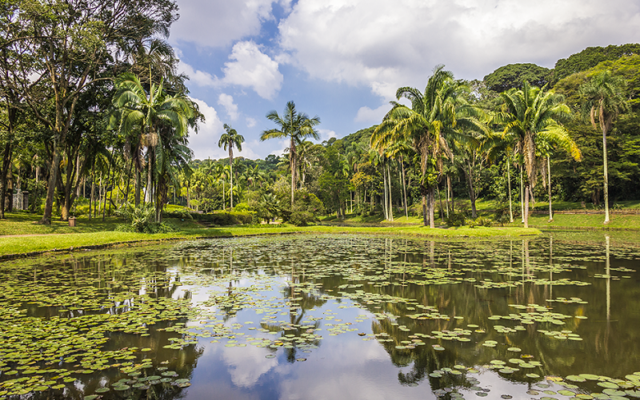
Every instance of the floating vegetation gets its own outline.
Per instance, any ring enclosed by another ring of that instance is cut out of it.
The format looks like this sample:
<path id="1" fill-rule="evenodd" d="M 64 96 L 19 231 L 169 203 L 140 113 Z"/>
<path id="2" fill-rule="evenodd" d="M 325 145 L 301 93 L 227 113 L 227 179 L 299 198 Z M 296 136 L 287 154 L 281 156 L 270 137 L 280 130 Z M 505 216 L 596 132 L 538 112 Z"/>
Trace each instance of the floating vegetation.
<path id="1" fill-rule="evenodd" d="M 420 375 L 440 382 L 439 397 L 462 398 L 464 392 L 483 398 L 488 392 L 472 374 L 489 370 L 509 381 L 524 382 L 546 390 L 536 395 L 588 399 L 640 398 L 640 374 L 623 371 L 624 379 L 582 373 L 586 370 L 603 373 L 594 340 L 604 340 L 600 322 L 616 311 L 615 306 L 603 311 L 602 307 L 615 301 L 601 299 L 607 285 L 629 284 L 633 281 L 613 281 L 614 273 L 633 274 L 631 269 L 615 265 L 608 274 L 591 270 L 603 260 L 589 249 L 573 248 L 563 256 L 557 246 L 551 262 L 541 241 L 496 243 L 496 247 L 464 242 L 441 243 L 380 238 L 299 236 L 293 238 L 220 240 L 181 243 L 161 250 L 97 253 L 82 257 L 65 256 L 54 260 L 7 262 L 0 269 L 0 397 L 33 395 L 96 399 L 102 396 L 145 397 L 152 390 L 179 393 L 191 385 L 190 375 L 205 349 L 218 349 L 231 357 L 252 348 L 264 363 L 304 363 L 300 368 L 312 368 L 323 359 L 315 354 L 356 339 L 355 352 L 372 347 L 383 349 L 395 365 L 415 369 L 402 375 L 401 383 L 409 388 L 421 384 Z M 607 342 L 618 358 L 628 355 L 617 343 Z M 630 250 L 615 256 L 633 261 L 640 255 Z M 501 394 L 501 399 L 513 398 L 512 394 Z M 176 361 L 187 356 L 189 363 Z"/>

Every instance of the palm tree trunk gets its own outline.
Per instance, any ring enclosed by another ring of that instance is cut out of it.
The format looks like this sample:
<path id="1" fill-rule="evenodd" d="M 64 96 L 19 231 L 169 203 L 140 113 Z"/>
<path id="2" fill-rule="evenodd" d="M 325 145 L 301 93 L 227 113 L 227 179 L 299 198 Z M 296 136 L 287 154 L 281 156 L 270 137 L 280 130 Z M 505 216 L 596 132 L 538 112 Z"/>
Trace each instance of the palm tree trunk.
<path id="1" fill-rule="evenodd" d="M 514 223 L 513 219 L 512 202 L 511 184 L 510 175 L 510 161 L 511 160 L 507 159 L 507 170 L 508 188 L 509 194 L 508 192 L 509 202 L 509 209 L 510 223 Z"/>
<path id="2" fill-rule="evenodd" d="M 230 189 L 231 187 L 230 196 L 230 209 L 233 210 L 233 170 L 232 166 L 233 158 L 232 146 L 230 143 L 229 148 L 229 153 L 230 173 Z"/>
<path id="3" fill-rule="evenodd" d="M 89 219 L 93 218 L 92 217 L 92 206 L 94 203 L 95 180 L 95 164 L 93 165 L 91 176 L 91 187 L 89 205 Z"/>
<path id="4" fill-rule="evenodd" d="M 296 179 L 296 161 L 295 142 L 292 136 L 290 144 L 290 155 L 291 177 L 291 208 L 293 208 L 294 202 L 294 198 Z"/>
<path id="5" fill-rule="evenodd" d="M 140 203 L 141 185 L 141 176 L 140 172 L 137 167 L 136 169 L 135 176 L 135 207 L 139 207 Z"/>
<path id="6" fill-rule="evenodd" d="M 107 202 L 107 187 L 109 183 L 109 173 L 107 173 L 107 177 L 106 177 L 103 191 L 104 193 L 103 203 L 102 210 L 102 219 L 103 223 L 105 221 L 105 217 Z"/>
<path id="7" fill-rule="evenodd" d="M 389 220 L 388 212 L 387 207 L 388 205 L 387 188 L 386 169 L 383 163 L 382 167 L 383 173 L 384 194 L 383 198 L 384 200 L 383 204 L 384 204 L 383 208 L 384 212 L 385 220 Z"/>
<path id="8" fill-rule="evenodd" d="M 469 194 L 471 203 L 472 213 L 472 218 L 475 219 L 477 218 L 476 201 L 475 195 L 475 191 L 473 185 L 473 178 L 472 174 L 473 172 L 472 167 L 470 163 L 467 163 L 468 168 L 468 172 L 466 171 L 465 170 L 467 178 L 469 187 Z"/>
<path id="9" fill-rule="evenodd" d="M 433 186 L 432 185 L 429 189 L 429 220 L 430 228 L 435 228 L 434 212 L 435 206 L 435 198 L 434 191 L 435 191 Z"/>
<path id="10" fill-rule="evenodd" d="M 453 199 L 452 200 L 451 179 L 449 175 L 447 175 L 446 178 L 446 183 L 447 189 L 446 187 L 447 193 L 447 218 L 449 218 L 449 209 L 451 205 L 451 213 L 453 213 L 453 208 L 451 203 Z"/>
<path id="11" fill-rule="evenodd" d="M 524 195 L 524 186 L 523 173 L 523 169 L 521 165 L 520 168 L 520 188 L 521 190 L 520 195 L 521 215 L 522 219 L 521 222 L 524 223 L 525 221 L 525 216 Z"/>
<path id="12" fill-rule="evenodd" d="M 437 186 L 436 189 L 437 189 L 437 193 L 440 205 L 440 216 L 441 220 L 444 220 L 444 208 L 443 206 L 441 193 L 439 190 L 439 186 Z"/>
<path id="13" fill-rule="evenodd" d="M 550 158 L 551 157 L 547 156 L 547 161 L 548 181 L 548 190 L 549 210 L 549 221 L 547 222 L 552 222 L 553 220 L 552 202 L 551 193 L 551 179 L 550 162 Z"/>
<path id="14" fill-rule="evenodd" d="M 388 163 L 387 166 L 387 176 L 388 180 L 389 196 L 389 220 L 393 222 L 393 212 L 392 193 L 391 180 L 390 163 Z"/>
<path id="15" fill-rule="evenodd" d="M 408 218 L 408 213 L 407 194 L 406 190 L 405 173 L 404 164 L 401 156 L 400 160 L 402 176 L 401 176 L 403 187 L 404 205 L 405 213 L 405 217 Z"/>
<path id="16" fill-rule="evenodd" d="M 152 198 L 153 178 L 153 170 L 154 164 L 153 160 L 154 158 L 153 151 L 153 147 L 150 147 L 148 152 L 149 158 L 148 166 L 147 189 L 145 197 L 145 202 L 150 203 L 152 202 L 153 196 Z"/>
<path id="17" fill-rule="evenodd" d="M 608 174 L 607 151 L 607 143 L 606 138 L 607 130 L 603 127 L 602 131 L 603 133 L 603 155 L 604 189 L 605 216 L 604 224 L 608 224 L 610 222 L 608 194 Z"/>
<path id="18" fill-rule="evenodd" d="M 529 185 L 528 183 L 525 187 L 524 194 L 524 206 L 523 210 L 524 228 L 528 228 L 529 207 Z"/>

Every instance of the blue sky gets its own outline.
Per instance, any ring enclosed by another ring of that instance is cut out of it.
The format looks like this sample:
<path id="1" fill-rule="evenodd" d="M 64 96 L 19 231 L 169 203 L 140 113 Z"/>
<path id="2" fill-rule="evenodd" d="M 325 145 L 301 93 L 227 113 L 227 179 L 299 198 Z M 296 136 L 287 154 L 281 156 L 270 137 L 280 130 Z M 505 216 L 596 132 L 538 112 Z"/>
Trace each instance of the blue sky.
<path id="1" fill-rule="evenodd" d="M 229 124 L 246 138 L 241 155 L 251 158 L 263 158 L 272 153 L 279 155 L 286 146 L 284 141 L 259 142 L 260 132 L 276 127 L 264 117 L 271 110 L 282 112 L 287 101 L 293 100 L 299 110 L 321 118 L 319 129 L 323 141 L 334 136 L 338 138 L 378 123 L 389 108 L 388 103 L 401 85 L 423 88 L 434 66 L 442 63 L 459 78 L 480 79 L 504 64 L 530 62 L 552 68 L 557 59 L 566 57 L 587 47 L 640 42 L 640 2 L 635 0 L 540 0 L 533 2 L 518 0 L 226 0 L 178 0 L 180 19 L 172 26 L 170 42 L 181 59 L 179 70 L 189 76 L 190 95 L 199 105 L 207 120 L 189 139 L 196 158 L 221 158 L 227 155 L 216 146 L 224 123 Z"/>

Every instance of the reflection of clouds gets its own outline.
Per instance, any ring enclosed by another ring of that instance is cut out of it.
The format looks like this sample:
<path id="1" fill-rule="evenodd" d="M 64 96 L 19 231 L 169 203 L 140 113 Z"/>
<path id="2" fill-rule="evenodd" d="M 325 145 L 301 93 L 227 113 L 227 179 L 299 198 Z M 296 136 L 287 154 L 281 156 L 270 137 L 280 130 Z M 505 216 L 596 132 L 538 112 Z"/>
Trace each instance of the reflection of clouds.
<path id="1" fill-rule="evenodd" d="M 282 381 L 280 389 L 280 399 L 365 399 L 369 400 L 418 397 L 423 399 L 425 394 L 423 390 L 419 392 L 413 388 L 399 387 L 397 380 L 397 369 L 388 363 L 389 356 L 382 346 L 375 341 L 363 342 L 358 336 L 347 338 L 344 333 L 339 340 L 328 340 L 332 343 L 325 343 L 326 351 L 320 351 L 308 354 L 309 358 L 308 362 L 282 365 L 274 370 L 280 376 L 288 376 L 292 378 Z"/>
<path id="2" fill-rule="evenodd" d="M 263 349 L 250 346 L 243 348 L 229 348 L 225 347 L 222 351 L 222 357 L 226 364 L 232 381 L 234 385 L 247 388 L 252 386 L 257 383 L 258 379 L 263 375 L 278 365 L 277 358 L 267 359 L 264 356 L 270 353 Z"/>

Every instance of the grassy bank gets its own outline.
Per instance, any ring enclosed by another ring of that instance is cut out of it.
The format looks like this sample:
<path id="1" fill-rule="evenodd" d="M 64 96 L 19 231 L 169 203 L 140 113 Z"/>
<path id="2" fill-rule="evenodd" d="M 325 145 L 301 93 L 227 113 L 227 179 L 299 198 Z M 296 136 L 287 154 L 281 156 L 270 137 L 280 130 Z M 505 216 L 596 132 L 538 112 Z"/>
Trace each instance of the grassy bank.
<path id="1" fill-rule="evenodd" d="M 569 228 L 573 229 L 578 228 L 601 229 L 617 229 L 640 230 L 640 215 L 611 215 L 609 224 L 603 225 L 604 218 L 604 214 L 589 215 L 587 214 L 555 214 L 553 222 L 548 222 L 548 215 L 538 215 L 534 214 L 529 216 L 529 225 L 540 229 L 551 228 Z M 519 219 L 510 226 L 522 226 Z"/>
<path id="2" fill-rule="evenodd" d="M 78 249 L 87 246 L 96 246 L 127 242 L 155 241 L 175 239 L 180 240 L 207 237 L 235 237 L 251 235 L 278 234 L 294 233 L 345 234 L 385 234 L 424 237 L 519 237 L 523 235 L 539 235 L 540 231 L 533 229 L 526 230 L 521 228 L 469 228 L 465 227 L 445 229 L 432 229 L 419 226 L 391 227 L 348 227 L 326 226 L 299 227 L 289 226 L 241 226 L 218 228 L 211 228 L 195 227 L 191 224 L 185 224 L 175 232 L 160 234 L 148 234 L 108 231 L 97 232 L 93 231 L 85 232 L 77 230 L 73 233 L 63 234 L 59 233 L 53 234 L 26 236 L 10 236 L 0 237 L 0 255 L 21 254 L 54 250 Z M 94 226 L 86 229 L 96 229 L 98 226 Z"/>

